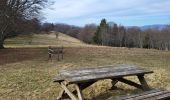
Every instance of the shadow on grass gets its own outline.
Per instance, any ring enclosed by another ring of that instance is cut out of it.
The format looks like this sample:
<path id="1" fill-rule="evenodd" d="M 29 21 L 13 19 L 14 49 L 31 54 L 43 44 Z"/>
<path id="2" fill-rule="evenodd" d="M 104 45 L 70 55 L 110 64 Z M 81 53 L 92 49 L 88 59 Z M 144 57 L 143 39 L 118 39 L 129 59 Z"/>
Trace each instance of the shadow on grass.
<path id="1" fill-rule="evenodd" d="M 116 100 L 121 97 L 123 97 L 127 95 L 127 96 L 130 95 L 136 94 L 139 93 L 143 92 L 139 89 L 129 90 L 128 88 L 127 90 L 122 88 L 115 88 L 114 90 L 110 90 L 105 93 L 101 94 L 100 95 L 93 98 L 92 100 Z"/>
<path id="2" fill-rule="evenodd" d="M 6 64 L 19 62 L 28 60 L 32 60 L 37 59 L 37 60 L 41 58 L 43 59 L 47 59 L 47 48 L 8 48 L 4 49 L 0 49 L 0 65 L 2 65 Z"/>
<path id="3" fill-rule="evenodd" d="M 113 96 L 113 94 L 109 92 L 110 93 L 105 93 L 93 98 L 92 100 L 106 100 L 111 97 Z"/>

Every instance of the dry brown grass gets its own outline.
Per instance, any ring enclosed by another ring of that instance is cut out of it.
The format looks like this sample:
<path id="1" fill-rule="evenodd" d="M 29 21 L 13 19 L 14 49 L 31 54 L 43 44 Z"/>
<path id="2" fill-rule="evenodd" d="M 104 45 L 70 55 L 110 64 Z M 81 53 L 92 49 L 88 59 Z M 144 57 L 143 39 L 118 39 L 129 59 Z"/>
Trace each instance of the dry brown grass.
<path id="1" fill-rule="evenodd" d="M 72 47 L 89 46 L 91 45 L 88 45 L 75 38 L 69 36 L 61 33 L 59 33 L 59 37 L 57 39 L 55 33 L 50 33 L 52 34 L 37 34 L 21 35 L 19 36 L 11 39 L 7 39 L 5 42 L 5 47 L 16 48 L 31 47 L 29 48 L 36 47 L 48 47 L 49 45 L 52 46 L 57 46 Z"/>
<path id="2" fill-rule="evenodd" d="M 0 50 L 0 80 L 1 78 L 0 85 L 0 99 L 5 100 L 47 100 L 55 100 L 60 90 L 61 89 L 57 83 L 53 83 L 52 79 L 56 76 L 59 70 L 64 69 L 69 69 L 82 67 L 87 66 L 93 67 L 105 65 L 126 64 L 132 64 L 140 66 L 154 71 L 154 74 L 147 75 L 147 80 L 153 88 L 165 88 L 170 90 L 170 52 L 168 51 L 151 50 L 143 49 L 114 48 L 108 47 L 86 46 L 73 46 L 75 47 L 65 46 L 65 53 L 64 60 L 59 62 L 55 58 L 51 61 L 46 60 L 48 56 L 47 53 L 47 49 L 43 44 L 41 48 L 32 48 L 37 45 L 35 45 L 31 48 L 20 48 L 23 47 L 19 44 L 9 44 L 11 45 L 5 45 L 9 47 L 12 45 L 12 47 L 21 47 L 19 48 L 11 48 L 3 50 Z M 132 87 L 128 86 L 124 84 L 118 83 L 118 87 L 123 88 L 115 91 L 110 91 L 108 90 L 111 86 L 110 80 L 104 80 L 95 84 L 89 88 L 83 91 L 85 96 L 90 99 L 94 96 L 96 100 L 102 100 L 108 98 L 109 96 L 113 96 L 121 94 L 131 93 L 140 91 Z M 130 79 L 137 81 L 135 77 L 130 77 Z M 44 42 L 42 39 L 40 42 Z M 36 46 L 41 45 L 42 44 L 41 43 Z"/>
<path id="3" fill-rule="evenodd" d="M 170 68 L 170 52 L 161 51 L 155 50 L 131 49 L 124 48 L 94 47 L 69 47 L 65 49 L 65 56 L 63 61 L 58 62 L 57 59 L 53 59 L 53 61 L 47 61 L 47 57 L 46 48 L 42 48 L 36 49 L 37 48 L 21 49 L 22 48 L 16 49 L 11 49 L 1 50 L 0 62 L 0 79 L 1 77 L 0 86 L 0 93 L 1 99 L 31 99 L 29 100 L 36 99 L 43 99 L 47 100 L 55 99 L 60 89 L 58 84 L 53 83 L 52 79 L 58 72 L 58 70 L 65 69 L 81 67 L 86 66 L 94 66 L 116 64 L 123 64 L 121 63 L 138 65 L 149 69 L 154 70 L 155 73 L 147 76 L 147 79 L 150 85 L 155 88 L 163 88 L 170 89 L 170 72 L 169 74 Z M 90 88 L 84 91 L 85 96 L 89 98 L 97 96 L 99 98 L 106 98 L 109 94 L 112 95 L 123 94 L 128 91 L 132 92 L 135 89 L 121 83 L 117 85 L 125 90 L 119 90 L 115 92 L 117 93 L 111 91 L 107 91 L 111 85 L 110 86 L 110 81 L 103 81 L 95 84 Z M 106 92 L 107 94 L 100 96 Z M 131 79 L 135 79 L 133 76 Z"/>

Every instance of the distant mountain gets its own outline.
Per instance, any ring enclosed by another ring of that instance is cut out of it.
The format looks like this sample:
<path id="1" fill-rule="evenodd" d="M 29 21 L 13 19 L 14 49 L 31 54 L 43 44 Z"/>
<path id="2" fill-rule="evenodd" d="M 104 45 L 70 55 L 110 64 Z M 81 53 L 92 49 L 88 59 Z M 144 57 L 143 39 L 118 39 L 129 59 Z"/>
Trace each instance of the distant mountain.
<path id="1" fill-rule="evenodd" d="M 144 31 L 144 30 L 151 29 L 156 29 L 161 30 L 167 27 L 169 27 L 170 29 L 170 23 L 169 25 L 167 24 L 152 24 L 154 25 L 150 25 L 138 26 L 124 26 L 127 28 L 139 28 Z M 108 24 L 111 28 L 112 27 L 117 23 L 113 22 L 108 22 Z M 119 26 L 118 23 L 117 25 Z"/>
<path id="2" fill-rule="evenodd" d="M 141 28 L 141 30 L 153 29 L 156 29 L 161 30 L 167 27 L 169 25 L 158 24 L 154 24 L 156 25 L 147 25 L 139 27 Z"/>
<path id="3" fill-rule="evenodd" d="M 112 27 L 117 23 L 112 22 L 108 22 L 108 24 L 111 28 Z"/>
<path id="4" fill-rule="evenodd" d="M 170 29 L 170 25 L 166 24 L 152 24 L 154 25 L 150 25 L 138 26 L 126 26 L 126 28 L 140 28 L 142 30 L 152 29 L 156 29 L 161 30 L 167 27 L 169 27 Z"/>

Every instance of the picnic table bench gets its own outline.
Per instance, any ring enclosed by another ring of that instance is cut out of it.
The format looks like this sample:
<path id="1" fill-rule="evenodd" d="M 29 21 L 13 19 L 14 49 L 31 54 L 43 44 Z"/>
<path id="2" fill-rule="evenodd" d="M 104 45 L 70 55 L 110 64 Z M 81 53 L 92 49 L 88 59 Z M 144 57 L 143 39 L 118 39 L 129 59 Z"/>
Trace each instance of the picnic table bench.
<path id="1" fill-rule="evenodd" d="M 170 91 L 168 91 L 164 89 L 154 89 L 152 90 L 146 91 L 138 94 L 128 95 L 130 96 L 124 95 L 126 96 L 121 96 L 114 98 L 113 99 L 112 97 L 106 100 L 170 100 Z"/>
<path id="2" fill-rule="evenodd" d="M 60 60 L 60 56 L 61 54 L 61 59 L 63 59 L 64 52 L 64 48 L 62 47 L 56 47 L 54 48 L 53 46 L 53 49 L 50 45 L 48 48 L 48 56 L 49 54 L 48 59 L 52 60 L 52 55 L 57 55 L 58 61 Z"/>
<path id="3" fill-rule="evenodd" d="M 144 77 L 145 74 L 153 73 L 153 71 L 151 71 L 141 68 L 131 65 L 127 65 L 123 64 L 125 65 L 113 65 L 103 66 L 95 68 L 84 68 L 68 70 L 62 70 L 60 71 L 58 76 L 54 78 L 54 82 L 58 82 L 62 88 L 64 90 L 62 90 L 57 98 L 58 100 L 60 99 L 66 94 L 73 100 L 82 100 L 84 99 L 82 95 L 82 90 L 88 87 L 94 83 L 100 80 L 107 79 L 111 79 L 113 87 L 114 87 L 117 82 L 119 81 L 124 83 L 135 87 L 144 90 L 150 90 L 150 88 L 147 83 Z M 130 80 L 125 79 L 124 77 L 128 77 L 129 76 L 137 76 L 140 82 L 140 84 L 134 82 Z M 68 85 L 72 85 L 70 84 L 74 84 L 77 96 L 75 95 L 75 91 L 73 92 L 72 92 L 68 89 Z"/>

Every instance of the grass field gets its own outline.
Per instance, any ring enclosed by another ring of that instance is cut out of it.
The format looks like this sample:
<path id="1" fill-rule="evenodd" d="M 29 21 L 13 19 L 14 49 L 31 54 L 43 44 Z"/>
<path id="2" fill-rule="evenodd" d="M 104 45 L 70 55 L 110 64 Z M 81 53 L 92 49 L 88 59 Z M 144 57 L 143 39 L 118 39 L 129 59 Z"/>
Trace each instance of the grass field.
<path id="1" fill-rule="evenodd" d="M 116 48 L 106 47 L 101 47 L 89 45 L 85 44 L 78 40 L 62 34 L 60 34 L 59 39 L 60 40 L 56 39 L 54 34 L 49 35 L 33 35 L 25 36 L 25 35 L 10 39 L 7 40 L 5 46 L 8 49 L 0 50 L 0 99 L 5 100 L 55 100 L 58 94 L 61 89 L 57 83 L 53 83 L 52 79 L 56 76 L 59 70 L 64 69 L 69 69 L 82 67 L 87 66 L 100 66 L 104 65 L 127 64 L 131 64 L 146 68 L 154 71 L 156 73 L 151 74 L 146 77 L 149 84 L 151 86 L 154 88 L 165 88 L 170 90 L 170 51 L 165 51 L 141 49 Z M 119 94 L 124 94 L 128 93 L 141 92 L 134 88 L 126 85 L 118 83 L 119 90 L 109 91 L 111 84 L 110 80 L 103 80 L 93 85 L 89 88 L 83 91 L 86 98 L 91 99 L 100 100 L 106 99 L 110 96 L 115 96 Z M 49 45 L 56 46 L 65 46 L 64 52 L 65 52 L 64 60 L 59 62 L 54 58 L 52 61 L 48 61 L 47 48 Z M 135 77 L 130 77 L 136 81 L 137 81 Z"/>
<path id="2" fill-rule="evenodd" d="M 36 34 L 22 35 L 18 37 L 11 39 L 7 39 L 5 42 L 6 45 L 4 46 L 7 47 L 19 48 L 28 47 L 26 48 L 31 47 L 31 48 L 34 47 L 48 47 L 49 45 L 52 46 L 60 46 L 71 47 L 90 46 L 88 45 L 87 45 L 79 40 L 71 37 L 64 34 L 62 34 L 60 33 L 58 38 L 57 39 L 55 33 L 50 33 L 52 34 Z"/>

